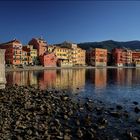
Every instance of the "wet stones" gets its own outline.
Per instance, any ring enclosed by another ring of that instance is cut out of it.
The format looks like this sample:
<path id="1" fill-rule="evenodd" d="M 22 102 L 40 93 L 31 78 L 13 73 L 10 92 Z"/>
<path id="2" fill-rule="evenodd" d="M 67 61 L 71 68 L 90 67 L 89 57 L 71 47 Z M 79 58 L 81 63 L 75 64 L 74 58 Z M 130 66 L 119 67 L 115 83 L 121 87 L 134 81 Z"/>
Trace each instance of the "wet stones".
<path id="1" fill-rule="evenodd" d="M 140 112 L 140 108 L 139 107 L 135 107 L 134 109 L 135 113 L 139 113 Z"/>
<path id="2" fill-rule="evenodd" d="M 134 136 L 133 132 L 131 132 L 127 131 L 126 133 L 129 139 L 132 140 L 139 140 L 138 137 Z"/>
<path id="3" fill-rule="evenodd" d="M 85 106 L 88 111 L 92 112 L 94 108 L 94 106 L 93 102 L 90 101 L 90 102 L 85 103 Z"/>
<path id="4" fill-rule="evenodd" d="M 81 129 L 79 127 L 76 133 L 76 134 L 78 138 L 82 138 L 83 137 L 83 133 Z"/>
<path id="5" fill-rule="evenodd" d="M 139 117 L 136 121 L 139 125 L 140 123 L 140 119 Z"/>
<path id="6" fill-rule="evenodd" d="M 110 111 L 110 115 L 113 117 L 120 118 L 121 117 L 121 113 L 116 111 L 112 111 L 111 113 Z"/>
<path id="7" fill-rule="evenodd" d="M 65 140 L 82 139 L 89 139 L 102 140 L 106 139 L 111 140 L 116 137 L 120 140 L 124 140 L 120 137 L 118 138 L 118 133 L 122 136 L 119 130 L 127 123 L 128 123 L 130 118 L 126 117 L 132 114 L 122 109 L 124 108 L 120 104 L 112 106 L 107 107 L 104 103 L 96 100 L 86 99 L 72 100 L 71 96 L 64 91 L 58 91 L 54 89 L 51 91 L 37 89 L 33 87 L 23 87 L 13 86 L 15 87 L 5 88 L 0 95 L 0 136 L 4 139 L 12 139 L 10 138 L 19 139 L 61 139 Z M 139 138 L 136 131 L 126 135 L 130 139 L 134 139 Z M 139 117 L 136 119 L 135 117 L 133 124 L 139 127 L 140 121 Z M 136 115 L 134 111 L 139 112 L 139 107 L 135 106 L 135 110 L 131 111 Z M 113 132 L 117 130 L 117 133 Z"/>
<path id="8" fill-rule="evenodd" d="M 138 105 L 138 102 L 134 101 L 133 103 L 134 105 Z"/>
<path id="9" fill-rule="evenodd" d="M 124 108 L 120 105 L 118 105 L 117 104 L 116 109 L 121 110 Z"/>

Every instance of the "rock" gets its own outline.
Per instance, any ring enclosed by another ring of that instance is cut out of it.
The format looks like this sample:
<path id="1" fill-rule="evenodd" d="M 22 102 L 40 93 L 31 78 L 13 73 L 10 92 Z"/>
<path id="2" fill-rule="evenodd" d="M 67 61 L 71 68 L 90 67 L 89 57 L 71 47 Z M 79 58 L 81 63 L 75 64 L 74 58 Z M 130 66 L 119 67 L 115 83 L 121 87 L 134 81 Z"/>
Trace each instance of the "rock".
<path id="1" fill-rule="evenodd" d="M 113 117 L 120 118 L 121 116 L 122 115 L 118 112 L 112 111 L 114 112 L 110 112 L 110 115 Z"/>
<path id="2" fill-rule="evenodd" d="M 64 119 L 68 120 L 69 119 L 67 115 L 64 115 Z"/>
<path id="3" fill-rule="evenodd" d="M 135 107 L 134 109 L 135 113 L 139 113 L 140 112 L 140 108 L 139 107 Z"/>
<path id="4" fill-rule="evenodd" d="M 136 122 L 140 124 L 140 119 L 139 117 L 136 121 Z"/>
<path id="5" fill-rule="evenodd" d="M 83 133 L 81 129 L 79 128 L 78 127 L 77 133 L 76 133 L 78 138 L 82 138 L 83 137 Z"/>
<path id="6" fill-rule="evenodd" d="M 91 132 L 89 131 L 88 130 L 84 136 L 85 139 L 90 140 L 95 138 L 94 134 Z"/>
<path id="7" fill-rule="evenodd" d="M 27 134 L 32 135 L 32 130 L 30 128 L 27 132 Z"/>
<path id="8" fill-rule="evenodd" d="M 86 104 L 85 102 L 85 107 L 86 107 L 88 111 L 93 111 L 94 107 L 93 109 L 94 106 L 92 102 L 87 102 Z"/>
<path id="9" fill-rule="evenodd" d="M 67 134 L 64 135 L 64 140 L 71 140 L 71 136 Z"/>
<path id="10" fill-rule="evenodd" d="M 118 105 L 117 104 L 116 109 L 120 110 L 124 108 L 120 105 Z"/>
<path id="11" fill-rule="evenodd" d="M 138 137 L 134 136 L 132 132 L 127 131 L 126 134 L 127 132 L 127 136 L 128 136 L 130 140 L 139 140 Z"/>
<path id="12" fill-rule="evenodd" d="M 80 122 L 77 118 L 76 121 L 76 125 L 78 125 L 79 127 L 80 123 Z"/>
<path id="13" fill-rule="evenodd" d="M 127 119 L 129 116 L 128 112 L 126 111 L 124 111 L 123 114 Z"/>
<path id="14" fill-rule="evenodd" d="M 134 105 L 138 105 L 138 102 L 134 101 L 133 103 Z"/>
<path id="15" fill-rule="evenodd" d="M 102 107 L 96 107 L 97 115 L 101 115 L 103 112 L 104 108 Z"/>
<path id="16" fill-rule="evenodd" d="M 98 119 L 98 123 L 104 125 L 108 123 L 107 119 L 103 118 L 105 117 L 101 117 Z"/>
<path id="17" fill-rule="evenodd" d="M 60 98 L 64 101 L 66 101 L 70 98 L 67 96 L 63 96 Z"/>

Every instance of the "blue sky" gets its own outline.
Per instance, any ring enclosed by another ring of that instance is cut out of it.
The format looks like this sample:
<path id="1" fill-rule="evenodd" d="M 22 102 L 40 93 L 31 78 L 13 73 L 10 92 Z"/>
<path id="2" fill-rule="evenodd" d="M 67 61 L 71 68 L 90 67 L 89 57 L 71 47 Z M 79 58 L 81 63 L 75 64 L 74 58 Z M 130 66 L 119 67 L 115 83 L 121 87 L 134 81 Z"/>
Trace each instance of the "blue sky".
<path id="1" fill-rule="evenodd" d="M 49 44 L 58 43 L 62 42 L 66 40 L 71 41 L 76 43 L 83 42 L 87 42 L 108 40 L 113 39 L 111 40 L 121 41 L 140 40 L 140 2 L 138 1 L 86 1 L 82 0 L 74 1 L 46 1 L 44 0 L 40 1 L 34 0 L 30 1 L 0 1 L 0 42 L 8 41 L 14 38 L 20 39 L 22 43 L 25 44 L 33 37 L 43 37 Z"/>

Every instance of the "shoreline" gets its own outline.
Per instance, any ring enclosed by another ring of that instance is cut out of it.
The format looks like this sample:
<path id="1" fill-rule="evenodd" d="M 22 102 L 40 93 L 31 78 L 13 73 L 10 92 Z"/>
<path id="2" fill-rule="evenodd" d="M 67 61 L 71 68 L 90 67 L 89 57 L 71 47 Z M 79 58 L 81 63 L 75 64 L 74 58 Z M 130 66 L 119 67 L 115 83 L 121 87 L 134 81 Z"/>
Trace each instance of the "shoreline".
<path id="1" fill-rule="evenodd" d="M 140 120 L 139 115 L 140 111 L 139 102 L 133 102 L 132 109 L 130 113 L 124 108 L 126 107 L 119 104 L 116 104 L 113 106 L 97 100 L 88 98 L 82 99 L 73 100 L 76 96 L 71 95 L 71 93 L 64 90 L 60 91 L 55 89 L 51 90 L 41 90 L 37 88 L 30 86 L 10 86 L 2 90 L 1 89 L 0 102 L 0 108 L 2 111 L 1 119 L 3 123 L 1 125 L 1 130 L 0 134 L 3 139 L 59 139 L 68 140 L 77 139 L 110 140 L 136 140 L 140 138 L 139 133 L 140 124 Z M 132 112 L 135 116 L 135 118 L 133 117 Z"/>
<path id="2" fill-rule="evenodd" d="M 50 67 L 36 66 L 26 66 L 28 67 L 20 68 L 12 68 L 6 67 L 5 70 L 6 72 L 15 71 L 22 71 L 37 70 L 54 70 L 69 69 L 139 69 L 140 67 L 134 67 L 124 66 L 120 67 L 114 66 L 103 66 L 99 67 L 91 66 L 82 66 L 68 67 Z"/>

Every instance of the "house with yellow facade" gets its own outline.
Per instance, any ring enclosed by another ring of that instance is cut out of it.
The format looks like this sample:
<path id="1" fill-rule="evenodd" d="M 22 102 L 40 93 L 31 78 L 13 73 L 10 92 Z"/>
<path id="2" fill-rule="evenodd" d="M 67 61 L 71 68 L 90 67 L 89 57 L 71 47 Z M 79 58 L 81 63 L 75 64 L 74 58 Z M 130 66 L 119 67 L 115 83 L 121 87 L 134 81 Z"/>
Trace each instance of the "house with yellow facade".
<path id="1" fill-rule="evenodd" d="M 38 58 L 37 55 L 37 49 L 35 49 L 34 50 L 33 45 L 25 45 L 27 46 L 23 46 L 22 53 L 23 53 L 22 57 L 23 55 L 23 64 L 30 65 L 32 65 L 36 64 L 37 58 Z"/>
<path id="2" fill-rule="evenodd" d="M 58 60 L 57 63 L 58 66 L 62 67 L 66 67 L 73 66 L 73 64 L 70 57 L 71 50 L 69 48 L 56 46 L 54 50 L 54 52 Z"/>
<path id="3" fill-rule="evenodd" d="M 61 47 L 65 47 L 70 49 L 71 51 L 70 50 L 71 54 L 70 52 L 70 58 L 73 64 L 73 66 L 84 66 L 85 64 L 86 51 L 79 47 L 77 44 L 68 42 L 67 43 L 66 41 L 62 43 L 61 46 Z"/>
<path id="4" fill-rule="evenodd" d="M 85 64 L 85 57 L 86 51 L 77 46 L 77 44 L 67 42 L 63 42 L 65 43 L 55 45 L 53 46 L 48 46 L 47 49 L 48 52 L 54 52 L 55 56 L 56 54 L 57 60 L 57 65 L 61 67 L 77 66 L 84 66 Z"/>

